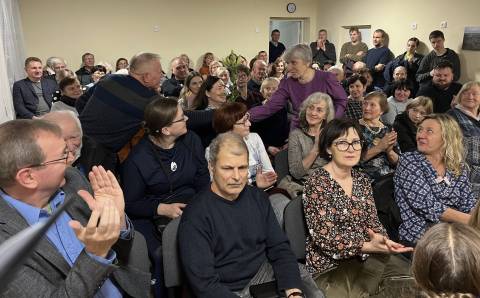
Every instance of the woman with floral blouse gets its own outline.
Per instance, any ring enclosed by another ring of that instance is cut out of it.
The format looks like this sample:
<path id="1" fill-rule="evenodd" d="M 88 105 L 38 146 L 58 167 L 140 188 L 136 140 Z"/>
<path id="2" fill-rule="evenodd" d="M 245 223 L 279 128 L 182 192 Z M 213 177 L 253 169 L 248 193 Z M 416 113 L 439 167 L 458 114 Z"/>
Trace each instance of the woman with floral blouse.
<path id="1" fill-rule="evenodd" d="M 419 125 L 416 137 L 417 143 L 417 151 L 404 153 L 401 157 L 394 177 L 395 193 L 395 199 L 399 207 L 402 223 L 399 228 L 399 237 L 402 242 L 414 246 L 429 227 L 441 221 L 448 222 L 457 222 L 466 224 L 470 218 L 469 212 L 474 207 L 477 200 L 473 194 L 464 162 L 462 138 L 462 133 L 459 126 L 451 116 L 444 114 L 432 114 L 425 117 Z"/>
<path id="2" fill-rule="evenodd" d="M 307 180 L 304 189 L 303 203 L 308 232 L 306 244 L 306 265 L 320 288 L 325 291 L 326 297 L 362 297 L 378 293 L 380 283 L 387 277 L 410 275 L 408 263 L 399 256 L 393 256 L 389 254 L 407 252 L 413 249 L 389 240 L 385 230 L 378 219 L 369 178 L 353 167 L 361 160 L 363 139 L 359 126 L 351 120 L 343 119 L 334 119 L 325 127 L 320 139 L 319 150 L 320 156 L 329 161 L 326 165 L 314 171 Z"/>

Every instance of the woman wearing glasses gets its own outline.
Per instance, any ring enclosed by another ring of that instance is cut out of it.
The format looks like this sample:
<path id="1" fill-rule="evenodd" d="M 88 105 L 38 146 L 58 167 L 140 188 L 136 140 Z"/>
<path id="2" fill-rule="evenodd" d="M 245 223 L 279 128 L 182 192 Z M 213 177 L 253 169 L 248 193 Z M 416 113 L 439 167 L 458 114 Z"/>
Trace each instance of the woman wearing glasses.
<path id="1" fill-rule="evenodd" d="M 362 154 L 366 149 L 363 145 L 363 137 L 359 126 L 351 120 L 343 119 L 334 119 L 326 125 L 320 138 L 319 149 L 319 156 L 327 160 L 327 164 L 313 172 L 306 181 L 304 189 L 303 205 L 308 231 L 306 247 L 306 265 L 320 288 L 324 290 L 327 297 L 361 297 L 376 294 L 379 289 L 379 285 L 385 278 L 408 275 L 408 263 L 398 257 L 389 254 L 406 252 L 412 250 L 388 239 L 384 228 L 378 219 L 369 178 L 353 167 L 359 163 Z"/>
<path id="2" fill-rule="evenodd" d="M 259 188 L 267 188 L 273 185 L 276 181 L 277 176 L 273 168 L 261 138 L 257 133 L 251 133 L 250 130 L 251 125 L 250 120 L 250 116 L 247 112 L 247 107 L 242 103 L 233 102 L 231 103 L 227 103 L 215 111 L 212 122 L 214 130 L 218 134 L 230 131 L 239 135 L 242 137 L 247 145 L 249 152 L 249 183 L 256 183 Z M 209 151 L 207 147 L 206 154 L 208 160 Z"/>
<path id="3" fill-rule="evenodd" d="M 189 118 L 184 115 L 182 108 L 175 99 L 160 97 L 149 104 L 146 108 L 144 113 L 146 136 L 133 149 L 123 166 L 122 173 L 123 188 L 127 213 L 134 223 L 135 229 L 144 235 L 146 239 L 150 257 L 154 266 L 152 273 L 159 286 L 163 282 L 160 250 L 160 244 L 161 228 L 165 226 L 170 220 L 181 215 L 183 209 L 189 202 L 194 195 L 209 184 L 209 176 L 203 147 L 199 138 L 195 133 L 187 131 L 186 122 Z M 163 297 L 160 287 L 156 287 L 156 297 Z"/>

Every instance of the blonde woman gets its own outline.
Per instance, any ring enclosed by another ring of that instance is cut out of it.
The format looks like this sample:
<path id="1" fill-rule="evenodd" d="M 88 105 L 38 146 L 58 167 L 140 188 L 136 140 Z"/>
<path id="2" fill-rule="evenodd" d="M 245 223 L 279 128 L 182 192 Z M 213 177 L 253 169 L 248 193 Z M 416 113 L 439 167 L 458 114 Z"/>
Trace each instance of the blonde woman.
<path id="1" fill-rule="evenodd" d="M 471 189 L 464 163 L 462 136 L 460 128 L 453 118 L 445 114 L 433 114 L 425 117 L 423 121 L 418 125 L 418 131 L 416 136 L 417 144 L 417 151 L 404 153 L 400 158 L 394 178 L 395 190 L 395 198 L 400 210 L 401 217 L 403 221 L 399 228 L 400 241 L 413 247 L 429 227 L 441 221 L 450 222 L 468 223 L 470 217 L 469 212 L 475 206 L 476 200 Z"/>

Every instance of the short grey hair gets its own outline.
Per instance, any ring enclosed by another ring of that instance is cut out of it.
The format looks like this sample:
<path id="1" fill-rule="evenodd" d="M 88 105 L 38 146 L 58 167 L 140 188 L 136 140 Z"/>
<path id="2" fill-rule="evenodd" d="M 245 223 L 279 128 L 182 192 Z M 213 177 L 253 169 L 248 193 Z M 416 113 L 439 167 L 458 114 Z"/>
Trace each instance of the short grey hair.
<path id="1" fill-rule="evenodd" d="M 242 137 L 235 133 L 231 132 L 226 132 L 221 134 L 220 134 L 210 143 L 209 148 L 209 159 L 208 161 L 210 165 L 215 165 L 218 159 L 218 155 L 220 151 L 224 146 L 228 144 L 228 148 L 230 152 L 236 155 L 240 155 L 246 153 L 247 155 L 247 162 L 249 153 L 248 148 Z"/>
<path id="2" fill-rule="evenodd" d="M 55 65 L 61 63 L 66 64 L 65 60 L 63 58 L 57 57 L 49 57 L 46 62 L 47 66 L 53 69 Z"/>
<path id="3" fill-rule="evenodd" d="M 306 119 L 306 112 L 307 108 L 314 104 L 317 104 L 323 101 L 326 103 L 327 109 L 326 118 L 323 124 L 324 125 L 334 119 L 335 111 L 333 103 L 331 98 L 328 94 L 320 92 L 315 92 L 306 98 L 303 102 L 300 107 L 299 114 L 299 124 L 302 129 L 308 129 L 308 123 Z"/>
<path id="4" fill-rule="evenodd" d="M 73 111 L 69 110 L 61 110 L 57 111 L 53 111 L 46 114 L 41 117 L 41 119 L 48 121 L 52 123 L 59 123 L 61 122 L 65 119 L 69 119 L 73 120 L 76 124 L 80 132 L 80 135 L 83 136 L 83 132 L 82 128 L 81 123 L 78 117 Z"/>
<path id="5" fill-rule="evenodd" d="M 286 62 L 289 63 L 294 59 L 299 59 L 303 61 L 308 64 L 312 64 L 312 54 L 311 50 L 309 46 L 305 44 L 297 44 L 286 51 L 283 57 Z"/>
<path id="6" fill-rule="evenodd" d="M 160 60 L 160 56 L 158 54 L 145 52 L 141 52 L 134 55 L 129 62 L 129 68 L 131 72 L 138 73 L 142 73 L 143 68 L 150 63 L 155 60 Z"/>
<path id="7" fill-rule="evenodd" d="M 21 169 L 28 166 L 37 165 L 45 161 L 45 155 L 42 149 L 37 142 L 37 136 L 39 131 L 48 132 L 62 139 L 62 132 L 59 126 L 53 123 L 44 120 L 34 119 L 36 120 L 18 119 L 6 122 L 0 125 L 0 187 L 8 187 L 14 185 L 17 172 Z"/>

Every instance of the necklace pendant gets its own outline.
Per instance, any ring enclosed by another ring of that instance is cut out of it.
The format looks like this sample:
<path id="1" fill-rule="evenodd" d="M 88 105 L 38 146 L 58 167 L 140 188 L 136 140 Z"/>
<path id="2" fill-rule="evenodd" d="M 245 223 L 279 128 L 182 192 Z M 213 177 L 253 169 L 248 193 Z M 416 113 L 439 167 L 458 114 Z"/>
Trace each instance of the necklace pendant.
<path id="1" fill-rule="evenodd" d="M 174 172 L 176 171 L 178 167 L 176 163 L 172 161 L 170 167 L 171 165 L 171 171 Z"/>

